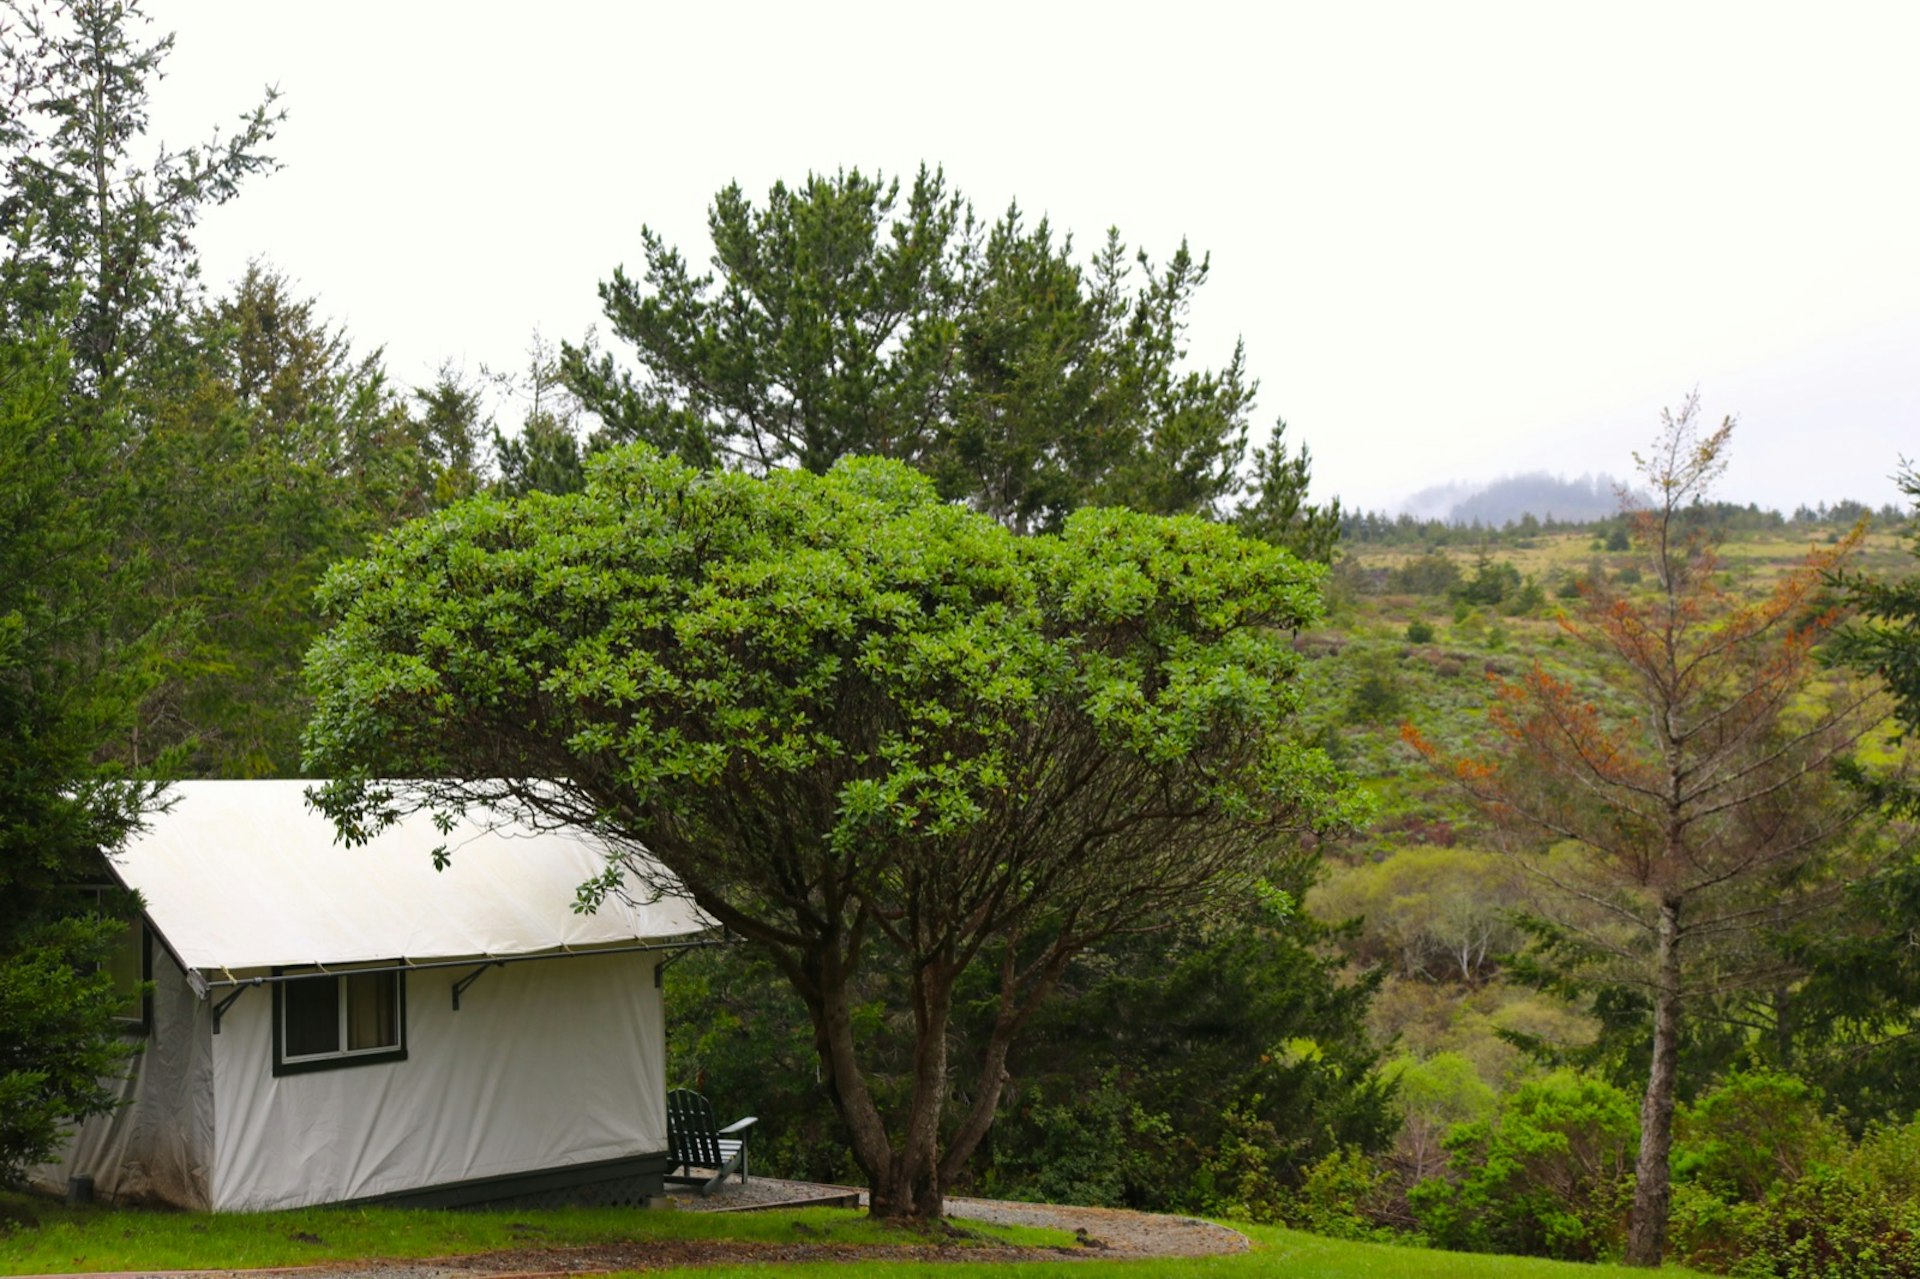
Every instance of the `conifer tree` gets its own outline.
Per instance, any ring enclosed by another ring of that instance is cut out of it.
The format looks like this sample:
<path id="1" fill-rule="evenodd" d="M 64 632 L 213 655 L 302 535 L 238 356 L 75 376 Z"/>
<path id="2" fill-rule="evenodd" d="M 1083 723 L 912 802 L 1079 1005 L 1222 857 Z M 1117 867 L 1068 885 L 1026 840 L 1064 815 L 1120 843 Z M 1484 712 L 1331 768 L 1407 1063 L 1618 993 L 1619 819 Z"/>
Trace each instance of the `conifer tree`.
<path id="1" fill-rule="evenodd" d="M 713 271 L 699 274 L 655 232 L 643 229 L 644 272 L 636 279 L 620 269 L 599 289 L 611 332 L 634 351 L 635 369 L 592 347 L 562 347 L 567 384 L 602 425 L 603 444 L 641 440 L 699 467 L 725 465 L 762 473 L 792 465 L 822 474 L 844 455 L 879 455 L 908 463 L 934 476 L 942 492 L 1023 533 L 1054 528 L 1082 504 L 1121 505 L 1149 513 L 1218 515 L 1237 488 L 1254 390 L 1240 347 L 1216 370 L 1188 366 L 1187 314 L 1210 269 L 1183 244 L 1161 264 L 1129 252 L 1113 231 L 1085 265 L 1045 219 L 1031 225 L 1016 205 L 988 226 L 938 172 L 922 169 L 909 187 L 855 170 L 774 186 L 761 206 L 730 185 L 709 209 Z"/>
<path id="2" fill-rule="evenodd" d="M 1757 601 L 1727 587 L 1711 535 L 1688 515 L 1724 468 L 1732 419 L 1703 434 L 1696 395 L 1664 420 L 1663 434 L 1640 464 L 1652 498 L 1628 512 L 1633 544 L 1645 561 L 1644 588 L 1623 590 L 1594 580 L 1563 625 L 1582 656 L 1627 710 L 1616 714 L 1573 682 L 1538 665 L 1519 679 L 1498 680 L 1489 714 L 1494 738 L 1486 751 L 1450 755 L 1409 724 L 1405 738 L 1518 838 L 1513 851 L 1531 874 L 1566 950 L 1646 994 L 1651 1010 L 1651 1065 L 1644 1092 L 1626 1261 L 1657 1266 L 1664 1250 L 1670 1202 L 1670 1161 L 1682 1022 L 1703 997 L 1772 978 L 1778 956 L 1742 942 L 1785 926 L 1832 896 L 1815 871 L 1858 816 L 1862 805 L 1832 802 L 1827 780 L 1878 715 L 1872 689 L 1826 676 L 1814 651 L 1843 615 L 1823 594 L 1826 579 L 1852 544 L 1813 554 Z M 1541 856 L 1541 840 L 1570 842 L 1571 859 Z"/>

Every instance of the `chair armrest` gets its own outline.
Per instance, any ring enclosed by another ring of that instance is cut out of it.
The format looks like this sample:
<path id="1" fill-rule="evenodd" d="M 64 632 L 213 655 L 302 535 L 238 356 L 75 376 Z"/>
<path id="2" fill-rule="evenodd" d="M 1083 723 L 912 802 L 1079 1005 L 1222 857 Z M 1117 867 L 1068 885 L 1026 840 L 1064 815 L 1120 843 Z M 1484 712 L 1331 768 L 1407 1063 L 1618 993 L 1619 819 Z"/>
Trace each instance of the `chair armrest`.
<path id="1" fill-rule="evenodd" d="M 728 1136 L 743 1132 L 758 1122 L 756 1117 L 749 1116 L 718 1130 L 717 1136 Z"/>

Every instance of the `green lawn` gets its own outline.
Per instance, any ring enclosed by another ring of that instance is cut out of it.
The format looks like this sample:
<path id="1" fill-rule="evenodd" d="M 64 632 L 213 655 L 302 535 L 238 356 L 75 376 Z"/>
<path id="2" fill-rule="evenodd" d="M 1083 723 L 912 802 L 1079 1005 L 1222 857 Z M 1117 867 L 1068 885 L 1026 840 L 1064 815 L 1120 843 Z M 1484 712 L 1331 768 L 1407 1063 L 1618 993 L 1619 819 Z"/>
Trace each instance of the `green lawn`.
<path id="1" fill-rule="evenodd" d="M 513 1212 L 451 1212 L 385 1209 L 316 1209 L 260 1215 L 216 1215 L 66 1207 L 52 1202 L 0 1195 L 0 1274 L 284 1266 L 375 1258 L 416 1258 L 539 1246 L 587 1245 L 634 1238 L 869 1244 L 926 1242 L 921 1235 L 869 1221 L 856 1212 L 831 1209 L 735 1214 L 605 1209 Z M 1104 1270 L 1199 1279 L 1454 1279 L 1623 1279 L 1641 1271 L 1336 1241 L 1270 1227 L 1241 1226 L 1256 1243 L 1250 1254 L 1220 1258 L 1100 1263 Z M 1088 1279 L 1088 1261 L 932 1265 L 907 1261 L 783 1265 L 782 1275 L 901 1279 L 941 1271 L 963 1272 L 967 1279 Z M 1062 1232 L 966 1225 L 984 1242 L 1052 1246 L 1072 1243 Z M 646 1279 L 768 1276 L 764 1263 L 649 1272 Z M 33 1215 L 38 1225 L 8 1225 L 7 1217 L 20 1210 Z"/>
<path id="2" fill-rule="evenodd" d="M 646 1212 L 627 1209 L 584 1209 L 506 1212 L 320 1208 L 266 1214 L 208 1214 L 104 1208 L 71 1209 L 54 1202 L 0 1194 L 0 1275 L 126 1270 L 273 1267 L 370 1258 L 418 1258 L 542 1246 L 573 1246 L 636 1238 L 687 1240 L 721 1239 L 783 1243 L 897 1244 L 926 1242 L 921 1235 L 874 1221 L 852 1210 L 818 1209 L 758 1213 Z M 1055 1246 L 1073 1243 L 1070 1233 L 1027 1228 L 979 1226 L 977 1243 Z M 33 1215 L 38 1225 L 8 1227 L 9 1209 Z"/>
<path id="3" fill-rule="evenodd" d="M 1590 1265 L 1525 1258 L 1465 1254 L 1396 1246 L 1338 1241 L 1276 1228 L 1235 1223 L 1254 1240 L 1253 1252 L 1231 1257 L 1104 1262 L 1102 1272 L 1173 1279 L 1628 1279 L 1647 1275 L 1648 1271 L 1613 1265 Z M 824 1279 L 828 1276 L 848 1276 L 852 1279 L 927 1279 L 936 1274 L 952 1274 L 955 1279 L 1090 1279 L 1086 1261 L 952 1264 L 877 1261 L 860 1265 L 798 1264 L 781 1267 L 782 1279 Z M 767 1269 L 763 1264 L 652 1271 L 633 1279 L 766 1279 Z M 1670 1266 L 1657 1273 L 1673 1279 L 1699 1273 Z"/>

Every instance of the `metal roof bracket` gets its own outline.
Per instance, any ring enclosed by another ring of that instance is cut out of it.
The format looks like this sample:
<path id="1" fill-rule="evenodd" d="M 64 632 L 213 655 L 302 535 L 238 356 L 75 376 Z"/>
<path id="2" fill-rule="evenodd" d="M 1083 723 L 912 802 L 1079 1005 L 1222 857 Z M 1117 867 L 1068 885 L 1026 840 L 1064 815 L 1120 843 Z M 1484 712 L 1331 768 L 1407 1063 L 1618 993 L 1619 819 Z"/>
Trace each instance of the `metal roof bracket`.
<path id="1" fill-rule="evenodd" d="M 212 1024 L 211 1029 L 213 1034 L 220 1034 L 223 1014 L 234 1002 L 251 987 L 264 984 L 263 979 L 256 978 L 251 981 L 238 984 L 222 999 L 212 1005 L 211 1010 Z"/>
<path id="2" fill-rule="evenodd" d="M 503 961 L 491 961 L 481 965 L 466 976 L 453 983 L 451 990 L 452 1011 L 460 1011 L 462 994 L 490 968 L 504 966 Z"/>

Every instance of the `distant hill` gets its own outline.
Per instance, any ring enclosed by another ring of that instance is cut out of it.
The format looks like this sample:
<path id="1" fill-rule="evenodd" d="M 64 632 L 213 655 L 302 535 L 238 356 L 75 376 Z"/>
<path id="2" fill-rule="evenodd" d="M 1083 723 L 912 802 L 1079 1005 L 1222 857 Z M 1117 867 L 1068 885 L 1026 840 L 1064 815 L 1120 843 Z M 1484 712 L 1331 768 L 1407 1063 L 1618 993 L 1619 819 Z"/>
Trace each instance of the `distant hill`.
<path id="1" fill-rule="evenodd" d="M 1607 474 L 1568 479 L 1542 472 L 1506 477 L 1482 486 L 1457 482 L 1425 489 L 1407 499 L 1402 508 L 1419 518 L 1440 518 L 1449 523 L 1500 527 L 1530 514 L 1541 520 L 1553 519 L 1565 522 L 1585 522 L 1610 517 L 1620 509 L 1620 483 Z"/>

